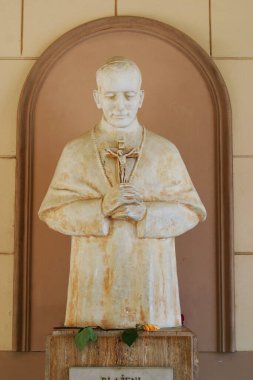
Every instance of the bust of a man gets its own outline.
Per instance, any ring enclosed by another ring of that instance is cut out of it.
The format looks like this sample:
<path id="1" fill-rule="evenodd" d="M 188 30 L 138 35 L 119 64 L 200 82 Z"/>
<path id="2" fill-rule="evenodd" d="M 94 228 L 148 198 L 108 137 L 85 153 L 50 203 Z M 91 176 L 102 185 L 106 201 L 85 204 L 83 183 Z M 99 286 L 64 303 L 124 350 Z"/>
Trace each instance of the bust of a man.
<path id="1" fill-rule="evenodd" d="M 103 328 L 123 328 L 134 327 L 138 324 L 152 323 L 162 327 L 173 327 L 181 325 L 181 321 L 174 238 L 192 228 L 206 218 L 206 212 L 192 183 L 178 151 L 172 143 L 144 128 L 137 119 L 137 113 L 143 102 L 144 93 L 141 87 L 141 73 L 137 65 L 129 59 L 114 56 L 97 70 L 97 88 L 94 92 L 94 98 L 98 108 L 102 110 L 102 119 L 93 129 L 66 145 L 59 161 L 48 191 L 39 211 L 39 216 L 52 229 L 71 236 L 71 258 L 65 326 L 77 327 L 90 326 L 99 326 Z"/>

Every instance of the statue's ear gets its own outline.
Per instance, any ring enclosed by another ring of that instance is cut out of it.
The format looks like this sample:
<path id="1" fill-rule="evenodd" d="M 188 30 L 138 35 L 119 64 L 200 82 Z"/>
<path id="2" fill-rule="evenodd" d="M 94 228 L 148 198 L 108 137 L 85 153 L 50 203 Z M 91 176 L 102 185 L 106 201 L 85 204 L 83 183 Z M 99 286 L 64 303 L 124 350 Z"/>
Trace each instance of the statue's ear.
<path id="1" fill-rule="evenodd" d="M 139 106 L 139 108 L 141 108 L 143 103 L 144 97 L 144 90 L 140 90 Z"/>
<path id="2" fill-rule="evenodd" d="M 93 94 L 94 100 L 96 104 L 98 109 L 101 109 L 100 96 L 99 92 L 97 91 L 99 90 L 93 90 Z"/>

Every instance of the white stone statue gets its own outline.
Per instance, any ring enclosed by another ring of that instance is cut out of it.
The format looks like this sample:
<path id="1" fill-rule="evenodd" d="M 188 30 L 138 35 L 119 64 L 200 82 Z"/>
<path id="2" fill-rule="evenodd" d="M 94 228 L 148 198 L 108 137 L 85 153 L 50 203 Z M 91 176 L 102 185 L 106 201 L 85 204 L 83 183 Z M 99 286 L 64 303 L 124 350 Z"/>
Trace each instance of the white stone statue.
<path id="1" fill-rule="evenodd" d="M 136 115 L 143 102 L 144 93 L 141 89 L 141 73 L 136 64 L 128 59 L 120 57 L 113 57 L 97 70 L 97 89 L 93 93 L 98 108 L 102 110 L 102 119 L 93 129 L 66 145 L 59 161 L 48 191 L 39 211 L 39 216 L 50 228 L 72 237 L 70 271 L 65 326 L 72 327 L 97 326 L 104 328 L 127 328 L 142 324 L 150 323 L 163 327 L 175 327 L 181 325 L 181 320 L 175 250 L 175 237 L 191 229 L 206 218 L 206 212 L 193 185 L 178 151 L 172 143 L 140 125 Z"/>

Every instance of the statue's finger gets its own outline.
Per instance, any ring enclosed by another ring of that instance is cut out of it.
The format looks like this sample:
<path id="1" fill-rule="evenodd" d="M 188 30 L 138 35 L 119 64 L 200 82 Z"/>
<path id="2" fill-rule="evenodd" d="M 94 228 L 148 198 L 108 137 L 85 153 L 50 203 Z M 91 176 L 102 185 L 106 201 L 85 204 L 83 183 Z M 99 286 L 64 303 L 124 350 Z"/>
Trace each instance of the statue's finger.
<path id="1" fill-rule="evenodd" d="M 120 186 L 120 188 L 129 189 L 131 189 L 137 191 L 137 188 L 134 186 L 128 183 L 121 183 Z"/>
<path id="2" fill-rule="evenodd" d="M 121 195 L 123 196 L 122 197 L 126 199 L 129 199 L 130 198 L 135 200 L 142 201 L 142 200 L 141 196 L 137 193 L 125 193 Z"/>

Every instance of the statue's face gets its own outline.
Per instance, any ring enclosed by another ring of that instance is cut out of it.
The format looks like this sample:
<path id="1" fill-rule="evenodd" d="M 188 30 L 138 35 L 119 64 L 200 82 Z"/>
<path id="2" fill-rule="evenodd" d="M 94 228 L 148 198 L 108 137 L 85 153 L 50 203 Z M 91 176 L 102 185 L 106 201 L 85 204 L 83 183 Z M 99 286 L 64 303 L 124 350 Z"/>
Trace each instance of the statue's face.
<path id="1" fill-rule="evenodd" d="M 137 72 L 133 69 L 129 69 L 121 72 L 111 71 L 103 74 L 101 81 L 99 90 L 94 92 L 94 97 L 98 108 L 102 109 L 104 119 L 112 126 L 118 128 L 123 128 L 129 126 L 136 118 L 137 113 L 142 104 L 144 94 L 142 90 L 140 90 L 140 78 Z"/>

